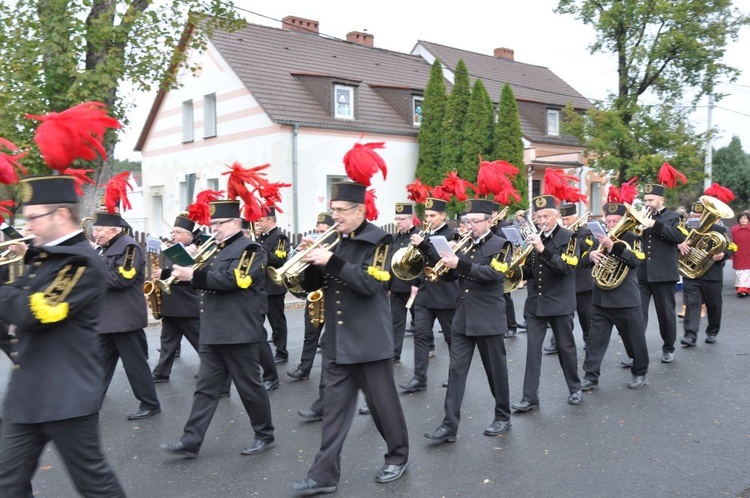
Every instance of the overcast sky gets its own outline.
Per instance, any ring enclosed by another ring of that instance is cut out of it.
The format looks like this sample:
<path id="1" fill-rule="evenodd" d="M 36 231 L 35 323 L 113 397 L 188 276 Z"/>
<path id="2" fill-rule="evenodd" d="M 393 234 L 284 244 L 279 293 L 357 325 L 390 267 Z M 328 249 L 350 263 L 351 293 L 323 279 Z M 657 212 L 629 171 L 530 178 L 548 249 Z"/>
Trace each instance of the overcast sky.
<path id="1" fill-rule="evenodd" d="M 250 23 L 281 27 L 280 20 L 289 14 L 319 21 L 320 33 L 342 39 L 351 31 L 366 31 L 373 35 L 376 47 L 408 53 L 419 39 L 492 56 L 494 48 L 503 47 L 514 49 L 516 61 L 547 67 L 589 99 L 602 99 L 616 87 L 616 66 L 612 57 L 604 54 L 590 55 L 586 47 L 594 40 L 594 31 L 572 17 L 554 14 L 557 0 L 509 1 L 464 0 L 450 4 L 450 9 L 439 8 L 440 3 L 402 0 L 383 0 L 372 3 L 336 0 L 236 0 L 235 4 Z M 725 62 L 744 71 L 734 84 L 725 83 L 718 86 L 718 92 L 729 95 L 718 103 L 713 113 L 713 124 L 721 134 L 713 143 L 715 148 L 726 145 L 734 134 L 740 137 L 745 151 L 750 151 L 750 29 L 746 27 L 741 33 L 739 40 L 728 47 Z M 131 125 L 122 135 L 116 154 L 117 158 L 140 160 L 140 154 L 132 151 L 154 97 L 150 94 L 138 96 L 138 106 L 130 116 Z M 693 123 L 697 130 L 705 130 L 707 125 L 707 99 L 703 100 L 694 114 Z M 735 5 L 746 13 L 750 12 L 750 0 L 735 0 Z"/>

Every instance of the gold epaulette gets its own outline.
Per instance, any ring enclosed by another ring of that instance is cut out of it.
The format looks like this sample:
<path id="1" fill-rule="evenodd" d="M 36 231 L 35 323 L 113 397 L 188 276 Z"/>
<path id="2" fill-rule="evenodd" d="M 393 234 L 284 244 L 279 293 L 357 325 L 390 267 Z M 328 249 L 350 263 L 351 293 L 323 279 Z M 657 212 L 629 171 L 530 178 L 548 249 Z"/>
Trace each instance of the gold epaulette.
<path id="1" fill-rule="evenodd" d="M 490 263 L 490 266 L 496 271 L 500 273 L 506 273 L 508 269 L 508 265 L 506 262 L 502 262 L 502 263 L 497 260 L 497 257 L 493 257 Z"/>
<path id="2" fill-rule="evenodd" d="M 389 281 L 391 277 L 389 272 L 385 269 L 386 267 L 387 258 L 390 247 L 388 244 L 381 244 L 376 248 L 372 265 L 368 267 L 368 275 L 369 275 L 380 281 Z"/>
<path id="3" fill-rule="evenodd" d="M 571 266 L 576 266 L 578 263 L 578 257 L 569 255 L 567 254 L 561 254 L 561 259 L 567 264 Z"/>
<path id="4" fill-rule="evenodd" d="M 30 309 L 34 317 L 41 323 L 55 323 L 63 320 L 67 318 L 69 311 L 69 304 L 65 301 L 68 296 L 85 271 L 85 267 L 81 266 L 75 267 L 69 264 L 63 267 L 58 273 L 54 281 L 46 288 L 44 292 L 38 292 L 30 295 L 29 300 Z"/>
<path id="5" fill-rule="evenodd" d="M 135 262 L 136 250 L 136 246 L 132 245 L 128 245 L 126 249 L 122 266 L 118 267 L 118 271 L 120 275 L 127 279 L 131 279 L 135 277 L 136 273 Z"/>

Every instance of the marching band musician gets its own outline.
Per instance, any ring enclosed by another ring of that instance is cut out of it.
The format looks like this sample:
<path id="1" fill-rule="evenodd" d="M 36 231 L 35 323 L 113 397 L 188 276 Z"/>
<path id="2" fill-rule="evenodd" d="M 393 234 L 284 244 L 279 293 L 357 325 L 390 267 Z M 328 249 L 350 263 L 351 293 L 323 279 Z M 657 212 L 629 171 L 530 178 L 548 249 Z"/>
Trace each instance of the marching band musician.
<path id="1" fill-rule="evenodd" d="M 604 248 L 608 253 L 606 257 L 614 259 L 630 268 L 624 281 L 615 288 L 607 289 L 595 285 L 592 294 L 591 326 L 588 338 L 583 369 L 585 373 L 580 386 L 583 391 L 593 390 L 598 387 L 601 365 L 609 343 L 613 325 L 617 328 L 628 356 L 632 361 L 631 371 L 632 377 L 626 386 L 631 389 L 638 389 L 645 385 L 649 361 L 643 318 L 640 308 L 641 303 L 636 269 L 645 257 L 636 247 L 637 236 L 630 230 L 619 236 L 618 243 L 605 236 L 600 236 L 592 250 L 583 255 L 580 265 L 588 269 L 602 263 Z M 612 229 L 627 212 L 624 204 L 611 202 L 603 206 L 607 231 L 611 233 Z"/>
<path id="2" fill-rule="evenodd" d="M 294 482 L 291 487 L 297 495 L 309 495 L 335 492 L 341 476 L 341 450 L 355 415 L 359 388 L 363 390 L 376 427 L 386 443 L 385 463 L 376 475 L 375 482 L 386 483 L 399 479 L 407 469 L 409 452 L 407 428 L 393 376 L 393 337 L 387 290 L 390 238 L 383 230 L 368 222 L 366 216 L 375 206 L 366 206 L 366 187 L 358 182 L 333 183 L 331 209 L 341 240 L 332 250 L 321 247 L 314 248 L 302 259 L 311 265 L 302 273 L 302 286 L 309 291 L 324 287 L 326 329 L 321 341 L 323 353 L 323 374 L 326 384 L 323 400 L 324 405 L 320 449 L 304 480 Z M 306 239 L 308 245 L 313 239 Z"/>
<path id="3" fill-rule="evenodd" d="M 288 334 L 286 317 L 284 311 L 287 288 L 282 285 L 278 285 L 267 279 L 265 285 L 268 298 L 268 310 L 267 317 L 272 330 L 271 338 L 276 350 L 273 362 L 280 364 L 288 362 L 287 339 Z M 268 207 L 265 215 L 258 220 L 257 224 L 261 232 L 258 241 L 266 252 L 268 260 L 268 267 L 279 268 L 285 263 L 290 249 L 288 237 L 277 227 L 275 207 Z"/>
<path id="4" fill-rule="evenodd" d="M 579 405 L 582 401 L 578 371 L 576 346 L 573 334 L 573 314 L 576 308 L 575 295 L 575 270 L 578 263 L 578 249 L 574 233 L 558 224 L 558 212 L 555 196 L 543 195 L 534 198 L 535 220 L 540 232 L 530 235 L 527 242 L 535 246 L 522 268 L 524 278 L 528 283 L 528 295 L 525 305 L 525 312 L 527 324 L 527 357 L 522 400 L 511 407 L 517 412 L 529 412 L 539 408 L 539 385 L 541 372 L 542 348 L 548 323 L 552 329 L 558 347 L 558 357 L 569 391 L 568 404 Z"/>
<path id="5" fill-rule="evenodd" d="M 433 330 L 435 319 L 439 322 L 445 340 L 450 350 L 451 338 L 451 325 L 454 316 L 458 294 L 458 284 L 455 280 L 449 282 L 440 277 L 437 282 L 430 282 L 425 279 L 421 279 L 415 303 L 414 364 L 414 374 L 412 380 L 398 386 L 406 392 L 414 392 L 426 389 L 427 374 L 430 350 L 430 345 L 434 339 Z M 416 233 L 411 236 L 411 244 L 417 247 L 426 260 L 426 265 L 431 266 L 437 263 L 441 258 L 429 240 L 432 236 L 443 236 L 449 241 L 458 240 L 458 233 L 446 223 L 447 200 L 428 197 L 425 202 L 425 218 L 429 223 L 430 232 L 425 238 Z M 447 380 L 442 386 L 447 387 Z"/>
<path id="6" fill-rule="evenodd" d="M 107 288 L 105 293 L 100 323 L 100 345 L 105 378 L 104 395 L 111 383 L 119 358 L 122 362 L 134 395 L 140 402 L 138 410 L 128 415 L 128 420 L 139 420 L 158 414 L 161 410 L 152 375 L 147 360 L 147 342 L 144 330 L 148 324 L 146 303 L 143 288 L 145 277 L 145 260 L 142 246 L 124 231 L 118 208 L 119 198 L 113 211 L 95 212 L 93 224 L 93 234 L 100 249 L 106 271 Z M 113 185 L 112 180 L 107 187 L 108 191 Z"/>
<path id="7" fill-rule="evenodd" d="M 160 357 L 152 372 L 154 383 L 168 382 L 178 347 L 183 337 L 199 352 L 200 300 L 198 293 L 189 282 L 175 281 L 171 287 L 171 293 L 161 292 L 162 305 L 161 314 L 161 321 L 162 327 L 160 339 Z M 175 220 L 171 234 L 173 244 L 182 244 L 191 255 L 195 254 L 197 248 L 193 242 L 193 234 L 196 223 L 185 215 L 178 215 Z M 171 264 L 169 268 L 157 269 L 154 274 L 154 278 L 161 279 L 169 278 L 171 274 Z"/>
<path id="8" fill-rule="evenodd" d="M 184 428 L 184 434 L 178 442 L 160 445 L 163 450 L 187 458 L 196 458 L 217 406 L 227 373 L 234 382 L 255 434 L 253 442 L 240 452 L 244 455 L 256 454 L 276 445 L 268 395 L 261 382 L 260 371 L 260 346 L 265 339 L 262 310 L 264 297 L 262 284 L 265 278 L 265 254 L 259 244 L 243 236 L 238 200 L 217 200 L 210 203 L 211 228 L 216 238 L 217 248 L 203 268 L 174 266 L 171 274 L 180 280 L 191 282 L 193 287 L 201 291 L 200 346 L 200 367 L 190 415 Z"/>
<path id="9" fill-rule="evenodd" d="M 705 331 L 706 335 L 705 342 L 710 344 L 715 342 L 720 329 L 723 300 L 722 296 L 723 282 L 723 270 L 726 260 L 732 256 L 736 250 L 736 245 L 732 242 L 729 230 L 720 221 L 713 224 L 708 231 L 716 233 L 727 241 L 727 246 L 724 251 L 718 252 L 712 257 L 713 262 L 706 272 L 699 277 L 693 278 L 683 275 L 683 292 L 686 308 L 683 324 L 684 328 L 684 335 L 680 342 L 687 347 L 695 346 L 697 342 L 697 336 L 700 328 L 701 306 L 705 304 L 708 323 Z M 700 219 L 706 207 L 699 201 L 692 205 L 690 217 L 695 220 Z"/>
<path id="10" fill-rule="evenodd" d="M 443 255 L 442 260 L 450 269 L 444 277 L 446 281 L 458 280 L 460 286 L 458 302 L 452 325 L 453 339 L 450 350 L 449 380 L 445 400 L 445 417 L 441 425 L 433 432 L 424 434 L 426 438 L 438 442 L 455 442 L 460 416 L 460 410 L 465 391 L 467 377 L 476 345 L 479 352 L 492 395 L 495 399 L 494 421 L 483 433 L 488 436 L 496 436 L 507 432 L 511 428 L 508 376 L 504 338 L 507 327 L 503 294 L 503 283 L 511 255 L 510 242 L 492 233 L 489 224 L 494 202 L 483 199 L 466 200 L 467 221 L 471 229 L 470 235 L 474 242 L 471 250 L 464 254 Z"/>
<path id="11" fill-rule="evenodd" d="M 395 277 L 391 270 L 390 289 L 389 296 L 393 326 L 394 346 L 394 353 L 393 360 L 396 364 L 400 363 L 401 353 L 406 330 L 407 305 L 413 292 L 417 290 L 413 281 L 406 281 Z M 410 245 L 411 236 L 418 233 L 419 229 L 415 225 L 413 207 L 412 203 L 395 203 L 395 219 L 397 233 L 392 234 L 391 253 L 395 254 L 398 250 Z"/>
<path id="12" fill-rule="evenodd" d="M 99 430 L 99 413 L 102 403 L 102 367 L 98 338 L 98 327 L 105 297 L 106 275 L 100 259 L 79 227 L 78 197 L 73 176 L 50 176 L 22 178 L 23 213 L 29 230 L 35 235 L 35 247 L 25 254 L 26 271 L 10 285 L 0 281 L 0 321 L 17 325 L 17 364 L 12 371 L 4 406 L 2 440 L 0 444 L 0 495 L 7 497 L 33 496 L 31 480 L 39 464 L 39 458 L 47 442 L 53 441 L 77 490 L 84 496 L 124 497 L 125 493 L 102 453 Z"/>

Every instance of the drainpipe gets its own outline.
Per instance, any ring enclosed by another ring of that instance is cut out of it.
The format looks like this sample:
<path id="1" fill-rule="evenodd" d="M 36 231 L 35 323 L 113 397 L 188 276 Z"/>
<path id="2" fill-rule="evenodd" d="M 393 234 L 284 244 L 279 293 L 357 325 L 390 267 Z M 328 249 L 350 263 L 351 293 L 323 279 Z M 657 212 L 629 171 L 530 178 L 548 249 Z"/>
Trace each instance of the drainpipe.
<path id="1" fill-rule="evenodd" d="M 292 232 L 295 236 L 299 231 L 299 198 L 298 193 L 299 189 L 298 166 L 298 139 L 299 125 L 295 122 L 293 126 L 292 157 L 292 167 L 293 179 L 292 183 L 293 193 L 293 203 Z"/>

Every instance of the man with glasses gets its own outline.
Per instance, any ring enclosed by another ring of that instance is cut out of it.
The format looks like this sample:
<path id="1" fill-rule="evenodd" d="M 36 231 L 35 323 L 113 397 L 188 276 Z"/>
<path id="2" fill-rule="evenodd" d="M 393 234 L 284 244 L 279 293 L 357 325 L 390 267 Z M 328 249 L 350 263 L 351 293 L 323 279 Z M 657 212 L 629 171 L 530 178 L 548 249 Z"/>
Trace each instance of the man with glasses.
<path id="1" fill-rule="evenodd" d="M 471 230 L 473 245 L 466 254 L 442 254 L 442 261 L 450 269 L 444 277 L 446 281 L 458 281 L 460 286 L 458 302 L 451 328 L 453 334 L 450 351 L 449 378 L 444 406 L 445 417 L 441 425 L 433 432 L 424 434 L 426 438 L 438 442 L 455 442 L 460 418 L 460 410 L 465 391 L 467 378 L 475 348 L 479 351 L 490 389 L 495 401 L 494 420 L 483 433 L 488 436 L 497 436 L 508 431 L 511 427 L 508 376 L 504 338 L 507 327 L 503 294 L 503 283 L 512 252 L 508 241 L 494 234 L 490 229 L 489 222 L 494 202 L 483 199 L 466 200 L 467 223 Z"/>
<path id="2" fill-rule="evenodd" d="M 238 201 L 222 200 L 210 202 L 211 226 L 218 247 L 205 266 L 197 269 L 175 265 L 171 275 L 180 280 L 192 283 L 193 287 L 201 291 L 200 347 L 199 354 L 201 359 L 191 412 L 184 428 L 184 434 L 178 442 L 160 445 L 163 450 L 187 458 L 196 458 L 216 409 L 227 374 L 233 380 L 255 434 L 253 442 L 240 453 L 244 455 L 256 454 L 275 446 L 274 432 L 268 395 L 261 382 L 259 362 L 261 342 L 266 341 L 261 310 L 264 303 L 263 284 L 265 277 L 265 254 L 260 245 L 243 235 Z"/>
<path id="3" fill-rule="evenodd" d="M 39 464 L 39 458 L 49 440 L 53 442 L 78 492 L 87 496 L 125 497 L 125 493 L 104 456 L 100 440 L 99 413 L 102 403 L 102 386 L 103 370 L 99 355 L 98 329 L 107 280 L 101 261 L 81 230 L 79 223 L 78 197 L 73 176 L 49 176 L 22 178 L 21 191 L 26 228 L 35 236 L 34 247 L 26 253 L 26 271 L 11 284 L 0 283 L 0 321 L 17 325 L 16 366 L 11 373 L 2 415 L 3 427 L 0 445 L 0 497 L 27 497 L 33 495 L 31 480 Z M 66 494 L 57 488 L 54 494 Z"/>
<path id="4" fill-rule="evenodd" d="M 391 270 L 390 291 L 389 296 L 393 326 L 394 348 L 393 360 L 396 365 L 400 363 L 402 348 L 406 330 L 407 304 L 413 292 L 417 291 L 413 281 L 407 281 L 397 278 Z M 396 203 L 394 220 L 396 224 L 397 232 L 392 235 L 391 251 L 393 255 L 400 249 L 409 247 L 411 236 L 418 233 L 419 229 L 414 226 L 413 204 L 409 203 Z"/>

